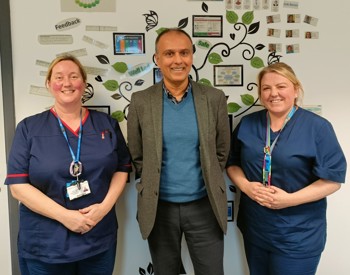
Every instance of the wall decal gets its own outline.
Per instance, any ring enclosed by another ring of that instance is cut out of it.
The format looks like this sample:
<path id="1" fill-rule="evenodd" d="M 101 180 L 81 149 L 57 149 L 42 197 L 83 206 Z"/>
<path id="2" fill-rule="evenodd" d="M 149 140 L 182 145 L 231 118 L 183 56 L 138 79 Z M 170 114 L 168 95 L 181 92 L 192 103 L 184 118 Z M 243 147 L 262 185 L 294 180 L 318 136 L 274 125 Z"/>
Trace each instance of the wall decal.
<path id="1" fill-rule="evenodd" d="M 158 25 L 158 14 L 154 11 L 152 10 L 151 9 L 149 14 L 143 14 L 144 17 L 145 15 L 146 24 L 147 22 L 146 28 L 145 28 L 147 32 L 152 29 Z"/>

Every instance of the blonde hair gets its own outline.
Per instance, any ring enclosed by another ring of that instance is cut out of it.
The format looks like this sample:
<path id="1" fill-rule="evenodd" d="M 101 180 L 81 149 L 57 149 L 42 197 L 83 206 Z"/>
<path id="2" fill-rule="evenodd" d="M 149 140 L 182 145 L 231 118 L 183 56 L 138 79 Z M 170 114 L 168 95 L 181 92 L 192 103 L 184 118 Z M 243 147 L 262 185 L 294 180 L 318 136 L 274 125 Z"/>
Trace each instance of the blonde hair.
<path id="1" fill-rule="evenodd" d="M 48 85 L 46 84 L 50 81 L 52 74 L 53 69 L 59 62 L 64 61 L 71 61 L 75 63 L 78 67 L 82 77 L 85 83 L 87 82 L 87 74 L 83 66 L 77 58 L 71 55 L 63 55 L 56 57 L 51 63 L 49 66 L 46 77 L 45 82 L 46 87 Z"/>
<path id="2" fill-rule="evenodd" d="M 291 67 L 285 63 L 281 62 L 277 62 L 279 63 L 274 63 L 262 69 L 258 75 L 258 95 L 260 100 L 261 94 L 261 81 L 264 75 L 268 73 L 276 73 L 286 78 L 290 81 L 291 81 L 297 91 L 298 96 L 296 97 L 295 101 L 295 105 L 300 106 L 302 103 L 304 92 L 301 82 L 300 82 L 295 73 Z"/>

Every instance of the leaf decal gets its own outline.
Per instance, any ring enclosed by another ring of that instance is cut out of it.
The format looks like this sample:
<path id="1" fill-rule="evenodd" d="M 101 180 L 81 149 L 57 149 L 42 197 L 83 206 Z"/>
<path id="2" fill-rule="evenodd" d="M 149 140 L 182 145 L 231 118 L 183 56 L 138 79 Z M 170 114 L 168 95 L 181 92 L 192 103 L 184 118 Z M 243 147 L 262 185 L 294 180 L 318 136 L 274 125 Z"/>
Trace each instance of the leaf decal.
<path id="1" fill-rule="evenodd" d="M 144 269 L 140 267 L 139 270 L 139 274 L 142 275 L 146 275 L 146 273 L 145 269 Z"/>
<path id="2" fill-rule="evenodd" d="M 144 82 L 144 80 L 140 79 L 135 82 L 135 86 L 142 86 Z"/>
<path id="3" fill-rule="evenodd" d="M 128 67 L 126 63 L 122 62 L 117 62 L 115 63 L 111 66 L 115 69 L 114 70 L 120 73 L 125 73 L 128 69 Z"/>
<path id="4" fill-rule="evenodd" d="M 147 25 L 146 26 L 146 31 L 148 31 L 152 29 L 158 25 L 158 17 L 157 13 L 152 10 L 151 9 L 149 14 L 142 14 L 145 16 L 145 20 Z"/>
<path id="5" fill-rule="evenodd" d="M 188 18 L 183 18 L 185 19 L 182 19 L 179 21 L 178 28 L 182 29 L 186 27 L 188 24 Z"/>
<path id="6" fill-rule="evenodd" d="M 238 192 L 237 191 L 236 187 L 234 185 L 230 185 L 229 188 L 230 191 L 234 193 Z"/>
<path id="7" fill-rule="evenodd" d="M 241 95 L 241 99 L 244 105 L 249 106 L 251 106 L 254 102 L 254 97 L 252 95 L 248 94 L 243 94 L 245 95 Z"/>
<path id="8" fill-rule="evenodd" d="M 147 266 L 147 271 L 149 274 L 153 274 L 153 267 L 152 263 L 149 263 L 148 268 Z"/>
<path id="9" fill-rule="evenodd" d="M 207 79 L 203 78 L 198 81 L 198 82 L 204 85 L 212 87 L 212 85 L 210 81 Z"/>
<path id="10" fill-rule="evenodd" d="M 260 68 L 264 67 L 264 65 L 263 60 L 259 57 L 253 57 L 250 62 L 252 67 L 255 68 Z"/>
<path id="11" fill-rule="evenodd" d="M 169 28 L 162 27 L 156 30 L 157 35 L 158 35 L 167 29 Z"/>
<path id="12" fill-rule="evenodd" d="M 244 13 L 242 17 L 242 22 L 246 25 L 250 25 L 252 22 L 254 18 L 254 12 L 252 11 L 248 11 Z"/>
<path id="13" fill-rule="evenodd" d="M 265 45 L 261 44 L 259 44 L 255 46 L 255 49 L 259 50 L 263 50 L 261 49 L 265 48 Z"/>
<path id="14" fill-rule="evenodd" d="M 255 22 L 257 23 L 253 23 L 251 26 L 250 24 L 248 32 L 249 34 L 253 34 L 255 33 L 259 30 L 260 24 L 260 22 Z"/>
<path id="15" fill-rule="evenodd" d="M 208 6 L 204 1 L 202 4 L 202 9 L 204 12 L 208 12 Z"/>
<path id="16" fill-rule="evenodd" d="M 218 64 L 224 61 L 222 60 L 221 56 L 217 53 L 214 52 L 210 54 L 208 58 L 208 61 L 212 64 Z"/>
<path id="17" fill-rule="evenodd" d="M 238 111 L 241 107 L 239 104 L 232 102 L 231 102 L 227 104 L 227 109 L 228 113 L 233 113 Z"/>
<path id="18" fill-rule="evenodd" d="M 102 82 L 102 77 L 99 75 L 95 77 L 95 80 L 98 82 Z"/>
<path id="19" fill-rule="evenodd" d="M 109 60 L 107 56 L 103 55 L 97 55 L 96 57 L 101 64 L 109 64 Z"/>
<path id="20" fill-rule="evenodd" d="M 111 96 L 114 100 L 118 100 L 122 98 L 122 96 L 120 94 L 116 93 Z"/>
<path id="21" fill-rule="evenodd" d="M 116 91 L 118 89 L 119 85 L 119 83 L 115 80 L 109 80 L 105 82 L 104 81 L 103 86 L 109 91 Z"/>
<path id="22" fill-rule="evenodd" d="M 118 122 L 122 122 L 125 118 L 125 116 L 123 112 L 119 110 L 117 111 L 116 111 L 111 114 L 112 118 L 116 119 Z M 140 272 L 140 274 L 144 274 L 142 273 Z"/>
<path id="23" fill-rule="evenodd" d="M 231 39 L 234 40 L 235 40 L 235 33 L 231 33 L 230 36 Z"/>
<path id="24" fill-rule="evenodd" d="M 226 19 L 230 24 L 234 24 L 238 22 L 238 18 L 239 18 L 237 14 L 238 13 L 233 12 L 235 11 L 226 10 Z"/>

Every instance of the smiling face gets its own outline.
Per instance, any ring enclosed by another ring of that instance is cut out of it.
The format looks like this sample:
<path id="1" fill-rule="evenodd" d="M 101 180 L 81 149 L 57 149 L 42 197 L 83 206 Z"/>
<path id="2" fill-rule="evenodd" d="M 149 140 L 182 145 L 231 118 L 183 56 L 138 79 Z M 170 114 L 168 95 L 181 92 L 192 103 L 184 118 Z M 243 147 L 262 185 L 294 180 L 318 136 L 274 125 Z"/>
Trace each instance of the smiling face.
<path id="1" fill-rule="evenodd" d="M 188 76 L 192 66 L 193 60 L 193 48 L 191 40 L 184 34 L 180 32 L 175 31 L 171 31 L 162 35 L 157 43 L 157 47 L 155 56 L 156 62 L 161 71 L 163 75 L 164 82 L 167 88 L 180 86 L 188 84 Z"/>
<path id="2" fill-rule="evenodd" d="M 298 90 L 290 80 L 283 76 L 277 73 L 273 72 L 268 72 L 261 78 L 260 87 L 260 101 L 270 113 L 279 116 L 283 116 L 287 115 L 290 110 L 295 104 L 296 99 L 298 95 Z"/>
<path id="3" fill-rule="evenodd" d="M 47 86 L 48 88 L 55 98 L 55 104 L 59 104 L 63 107 L 73 106 L 81 106 L 81 99 L 85 89 L 86 83 L 81 73 L 79 66 L 71 60 L 62 60 L 54 65 L 52 68 L 50 77 L 47 81 Z"/>

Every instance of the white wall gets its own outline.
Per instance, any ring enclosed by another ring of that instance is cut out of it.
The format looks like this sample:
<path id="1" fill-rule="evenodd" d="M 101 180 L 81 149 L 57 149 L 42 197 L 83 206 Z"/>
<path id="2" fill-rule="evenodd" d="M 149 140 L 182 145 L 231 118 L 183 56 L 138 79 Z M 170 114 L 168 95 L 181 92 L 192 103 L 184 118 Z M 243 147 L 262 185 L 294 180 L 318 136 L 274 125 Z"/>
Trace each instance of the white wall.
<path id="1" fill-rule="evenodd" d="M 100 64 L 94 56 L 101 54 L 106 55 L 112 64 L 120 61 L 125 62 L 130 66 L 145 62 L 151 62 L 156 35 L 155 30 L 161 27 L 176 27 L 181 19 L 188 18 L 189 23 L 185 30 L 192 33 L 192 15 L 224 15 L 224 38 L 209 39 L 213 44 L 219 41 L 232 44 L 229 34 L 235 32 L 234 27 L 226 22 L 224 2 L 204 2 L 208 7 L 207 13 L 202 10 L 202 1 L 172 0 L 159 1 L 117 0 L 117 12 L 97 13 L 75 12 L 76 13 L 60 12 L 60 0 L 52 1 L 38 0 L 34 2 L 15 0 L 11 0 L 11 9 L 15 100 L 17 121 L 27 116 L 41 111 L 52 104 L 51 98 L 29 94 L 30 85 L 44 86 L 44 77 L 38 73 L 46 69 L 35 64 L 35 60 L 51 61 L 57 53 L 84 48 L 88 50 L 88 55 L 80 58 L 84 65 L 106 68 L 109 66 Z M 284 51 L 282 61 L 289 63 L 296 71 L 304 86 L 305 92 L 305 104 L 322 105 L 322 115 L 331 121 L 337 133 L 340 142 L 349 160 L 350 144 L 348 137 L 347 122 L 350 112 L 348 106 L 350 95 L 347 85 L 349 57 L 346 19 L 350 5 L 348 1 L 335 0 L 330 4 L 315 0 L 301 1 L 298 10 L 280 8 L 280 13 L 283 21 L 287 13 L 299 13 L 303 16 L 307 14 L 319 18 L 317 27 L 311 29 L 319 32 L 320 38 L 316 40 L 295 39 L 300 45 L 301 53 L 286 55 Z M 350 263 L 347 258 L 350 241 L 350 219 L 346 209 L 350 209 L 350 202 L 347 198 L 350 193 L 349 187 L 346 183 L 341 190 L 329 198 L 328 223 L 328 242 L 318 270 L 318 275 L 328 275 L 335 270 L 338 275 L 350 275 Z M 118 251 L 115 274 L 120 275 L 138 274 L 139 268 L 146 269 L 150 261 L 147 243 L 141 239 L 136 220 L 136 194 L 133 181 L 126 188 L 124 195 L 118 203 L 118 217 L 120 225 L 118 244 Z M 142 56 L 123 56 L 113 55 L 112 33 L 106 32 L 85 32 L 85 25 L 118 26 L 118 32 L 130 32 L 145 33 L 146 41 L 146 54 Z M 225 244 L 225 274 L 248 274 L 243 254 L 241 237 L 235 222 L 230 222 Z M 95 97 L 87 104 L 92 105 L 110 105 L 113 111 L 123 109 L 128 102 L 124 99 L 116 101 L 110 98 L 112 93 L 108 91 L 90 75 L 88 80 L 95 86 Z M 266 37 L 266 15 L 274 13 L 261 10 L 254 12 L 254 22 L 260 21 L 259 35 L 252 36 L 246 39 L 252 45 L 261 43 L 266 45 L 270 42 L 287 43 L 286 38 L 274 39 Z M 224 58 L 224 64 L 244 64 L 244 83 L 254 81 L 258 70 L 250 67 L 249 63 L 242 58 L 242 46 L 239 46 L 228 58 Z M 71 45 L 39 45 L 37 37 L 44 34 L 71 34 L 75 42 Z M 59 21 L 77 16 L 82 22 L 79 27 L 63 32 L 56 32 L 55 26 Z M 148 32 L 145 31 L 145 14 L 152 10 L 156 11 L 158 15 L 158 26 Z M 2 225 L 0 229 L 1 247 L 8 248 L 0 251 L 8 257 L 0 256 L 0 261 L 9 261 L 8 232 Z M 229 100 L 239 102 L 239 95 L 247 92 L 244 87 L 224 88 Z M 109 45 L 108 50 L 103 50 L 81 41 L 84 34 Z M 6 192 L 1 184 L 0 214 L 2 220 L 8 220 L 6 216 Z M 145 88 L 153 83 L 152 73 L 142 77 L 146 82 L 140 87 L 133 86 L 133 90 L 127 93 L 128 98 L 132 92 Z M 200 76 L 212 80 L 212 67 L 208 63 L 205 69 L 200 72 Z M 184 263 L 189 275 L 193 274 L 186 247 L 184 247 Z M 201 64 L 205 52 L 197 48 L 194 62 L 197 67 Z M 120 81 L 120 76 L 111 70 L 103 79 L 115 79 Z M 274 26 L 283 30 L 289 27 L 283 22 Z M 257 53 L 265 60 L 267 53 L 266 48 Z M 304 32 L 306 27 L 301 23 L 297 28 Z M 125 134 L 126 125 L 125 121 L 120 124 Z M 235 199 L 234 194 L 228 191 L 229 199 Z M 1 178 L 4 178 L 4 168 L 0 167 Z M 0 132 L 0 147 L 4 143 Z M 126 79 L 134 83 L 137 79 Z M 0 131 L 4 127 L 0 123 Z M 241 16 L 243 12 L 236 12 Z M 252 95 L 256 96 L 253 90 Z"/>

